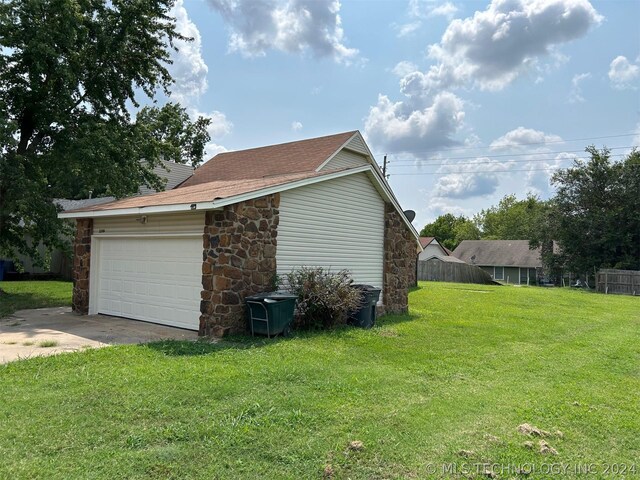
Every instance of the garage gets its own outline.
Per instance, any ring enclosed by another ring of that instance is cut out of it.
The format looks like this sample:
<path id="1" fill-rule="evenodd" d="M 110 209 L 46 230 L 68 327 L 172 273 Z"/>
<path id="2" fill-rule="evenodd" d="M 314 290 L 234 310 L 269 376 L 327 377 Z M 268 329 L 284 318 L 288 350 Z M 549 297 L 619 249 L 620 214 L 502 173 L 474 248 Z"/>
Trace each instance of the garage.
<path id="1" fill-rule="evenodd" d="M 83 314 L 106 314 L 188 329 L 197 329 L 200 334 L 221 336 L 246 330 L 245 297 L 280 287 L 286 274 L 303 266 L 349 271 L 354 282 L 374 285 L 382 289 L 381 309 L 388 313 L 407 312 L 408 290 L 415 282 L 415 264 L 419 247 L 418 235 L 397 201 L 359 132 L 352 131 L 328 136 L 220 154 L 196 169 L 193 175 L 173 189 L 148 195 L 135 196 L 61 213 L 60 218 L 75 219 L 73 310 Z"/>
<path id="2" fill-rule="evenodd" d="M 150 215 L 143 217 L 105 218 L 95 219 L 96 232 L 92 237 L 91 263 L 92 263 L 90 313 L 98 313 L 135 319 L 176 327 L 194 330 L 199 329 L 202 255 L 202 230 L 203 214 L 195 215 Z"/>

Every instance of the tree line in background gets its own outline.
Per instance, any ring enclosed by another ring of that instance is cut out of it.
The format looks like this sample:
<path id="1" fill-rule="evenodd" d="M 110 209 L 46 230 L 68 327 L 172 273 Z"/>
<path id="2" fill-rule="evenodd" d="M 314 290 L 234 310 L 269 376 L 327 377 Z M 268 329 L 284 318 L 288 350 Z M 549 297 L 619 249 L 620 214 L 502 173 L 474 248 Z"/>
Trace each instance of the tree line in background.
<path id="1" fill-rule="evenodd" d="M 635 149 L 621 161 L 612 162 L 609 149 L 598 150 L 592 145 L 585 150 L 591 157 L 587 160 L 576 160 L 571 168 L 558 170 L 550 180 L 556 191 L 555 196 L 545 201 L 531 194 L 519 201 L 515 195 L 506 195 L 497 205 L 481 211 L 471 218 L 449 214 L 442 215 L 421 230 L 421 236 L 435 236 L 444 247 L 453 250 L 462 240 L 530 240 L 530 248 L 541 247 L 543 264 L 551 274 L 564 270 L 583 276 L 591 277 L 599 268 L 614 268 L 640 270 L 640 152 Z"/>

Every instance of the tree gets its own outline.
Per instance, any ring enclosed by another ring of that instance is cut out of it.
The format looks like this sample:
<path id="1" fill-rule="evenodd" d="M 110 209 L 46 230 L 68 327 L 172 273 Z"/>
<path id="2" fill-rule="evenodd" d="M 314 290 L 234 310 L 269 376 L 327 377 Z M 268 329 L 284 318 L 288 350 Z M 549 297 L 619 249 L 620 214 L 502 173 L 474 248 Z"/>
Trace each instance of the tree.
<path id="1" fill-rule="evenodd" d="M 640 154 L 636 149 L 621 162 L 611 162 L 609 149 L 604 148 L 598 151 L 593 145 L 585 150 L 591 155 L 588 161 L 577 160 L 571 168 L 560 170 L 551 179 L 557 190 L 537 236 L 533 238 L 533 245 L 549 245 L 552 240 L 557 240 L 561 251 L 553 253 L 548 247 L 542 260 L 549 266 L 562 266 L 575 273 L 589 277 L 601 268 L 640 269 L 640 214 L 636 203 L 640 197 Z"/>
<path id="2" fill-rule="evenodd" d="M 455 217 L 453 214 L 447 213 L 436 218 L 434 222 L 428 224 L 421 230 L 420 235 L 423 236 L 436 237 L 441 245 L 453 251 L 462 240 L 475 240 L 480 238 L 480 233 L 476 225 L 469 219 L 463 216 Z"/>
<path id="3" fill-rule="evenodd" d="M 535 233 L 540 223 L 543 214 L 548 206 L 536 196 L 530 194 L 523 200 L 518 200 L 516 196 L 512 194 L 502 198 L 498 205 L 482 211 L 474 217 L 474 221 L 478 224 L 482 232 L 482 238 L 490 240 L 494 239 L 513 240 L 529 240 Z"/>
<path id="4" fill-rule="evenodd" d="M 121 197 L 135 192 L 141 183 L 158 188 L 161 180 L 151 172 L 162 157 L 179 162 L 200 162 L 207 138 L 205 118 L 192 123 L 183 108 L 177 105 L 141 109 L 133 122 L 129 110 L 140 108 L 136 93 L 152 100 L 159 91 L 168 94 L 172 79 L 167 69 L 175 40 L 191 40 L 176 32 L 175 21 L 168 14 L 175 0 L 55 0 L 5 0 L 0 5 L 0 124 L 0 255 L 15 258 L 18 253 L 29 255 L 40 265 L 44 261 L 35 248 L 41 242 L 50 249 L 60 245 L 64 223 L 58 220 L 53 198 L 80 196 L 90 190 Z"/>

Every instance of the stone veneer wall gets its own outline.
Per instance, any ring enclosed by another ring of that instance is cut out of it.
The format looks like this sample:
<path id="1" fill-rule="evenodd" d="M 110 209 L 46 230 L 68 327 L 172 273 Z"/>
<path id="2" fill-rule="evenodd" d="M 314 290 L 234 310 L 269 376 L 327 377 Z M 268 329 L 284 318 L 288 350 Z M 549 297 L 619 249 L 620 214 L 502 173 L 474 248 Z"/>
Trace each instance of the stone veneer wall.
<path id="1" fill-rule="evenodd" d="M 273 286 L 276 273 L 277 228 L 279 223 L 279 210 L 280 194 L 274 194 L 224 207 L 223 211 L 206 212 L 203 240 L 202 290 L 201 297 L 200 335 L 212 335 L 221 336 L 227 333 L 238 333 L 246 331 L 246 324 L 243 299 L 249 295 L 270 290 Z"/>
<path id="2" fill-rule="evenodd" d="M 404 313 L 408 312 L 408 293 L 410 288 L 416 285 L 417 247 L 415 238 L 398 213 L 392 205 L 386 203 L 385 208 L 384 255 L 384 278 L 383 301 L 385 314 Z"/>
<path id="3" fill-rule="evenodd" d="M 73 283 L 72 306 L 73 311 L 82 314 L 87 314 L 89 307 L 89 283 L 91 248 L 91 238 L 93 227 L 93 219 L 78 219 L 76 223 L 76 234 L 74 240 L 74 255 L 72 275 Z"/>

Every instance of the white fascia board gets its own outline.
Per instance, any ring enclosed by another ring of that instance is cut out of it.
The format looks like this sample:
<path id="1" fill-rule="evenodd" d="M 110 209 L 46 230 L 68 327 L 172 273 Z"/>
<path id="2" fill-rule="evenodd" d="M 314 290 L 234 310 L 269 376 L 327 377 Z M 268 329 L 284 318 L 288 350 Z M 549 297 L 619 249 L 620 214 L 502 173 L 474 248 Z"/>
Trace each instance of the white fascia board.
<path id="1" fill-rule="evenodd" d="M 58 218 L 64 219 L 87 218 L 134 215 L 143 215 L 159 213 L 172 213 L 203 210 L 214 210 L 218 208 L 212 207 L 211 202 L 197 202 L 191 203 L 137 207 L 105 210 L 70 212 L 62 212 L 58 214 Z M 191 207 L 195 204 L 195 208 Z"/>
<path id="2" fill-rule="evenodd" d="M 289 190 L 312 184 L 359 173 L 367 173 L 377 187 L 383 198 L 393 204 L 395 209 L 400 213 L 401 217 L 416 239 L 417 244 L 421 247 L 418 233 L 406 217 L 387 183 L 372 165 L 366 165 L 359 167 L 338 171 L 318 176 L 269 187 L 239 195 L 208 202 L 189 203 L 118 209 L 63 213 L 58 214 L 58 217 L 63 219 L 107 217 L 111 216 L 138 215 L 206 210 L 219 210 L 225 206 L 256 198 Z M 194 204 L 196 208 L 192 208 Z"/>
<path id="3" fill-rule="evenodd" d="M 365 172 L 370 170 L 370 166 L 367 165 L 353 169 L 343 170 L 319 176 L 296 181 L 285 184 L 281 184 L 269 187 L 239 195 L 206 202 L 188 203 L 127 208 L 119 209 L 59 213 L 57 217 L 66 219 L 81 218 L 88 218 L 133 215 L 143 215 L 155 213 L 164 213 L 209 210 L 219 210 L 225 206 L 267 195 L 276 193 L 327 180 L 357 173 Z M 191 208 L 193 204 L 196 208 Z"/>

